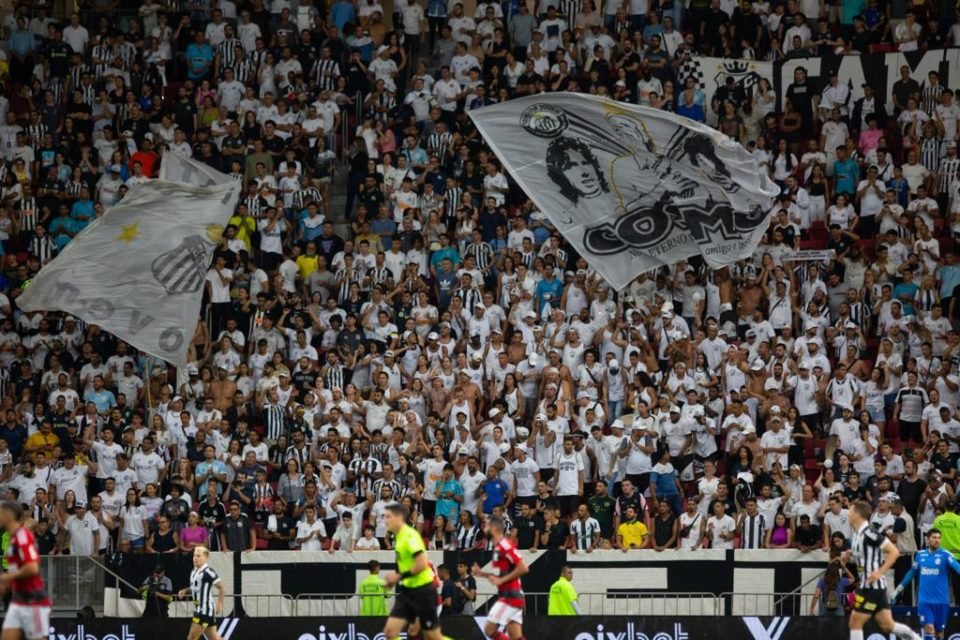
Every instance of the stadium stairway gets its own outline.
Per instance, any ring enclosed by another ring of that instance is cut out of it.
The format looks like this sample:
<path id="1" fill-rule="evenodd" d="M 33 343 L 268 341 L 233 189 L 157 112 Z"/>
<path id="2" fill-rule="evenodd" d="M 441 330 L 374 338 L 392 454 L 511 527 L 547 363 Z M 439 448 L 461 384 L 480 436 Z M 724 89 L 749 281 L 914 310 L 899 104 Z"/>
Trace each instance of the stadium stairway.
<path id="1" fill-rule="evenodd" d="M 334 232 L 341 237 L 345 238 L 349 237 L 349 221 L 344 215 L 346 203 L 346 197 L 347 173 L 349 169 L 349 165 L 345 164 L 337 164 L 330 189 L 330 201 L 325 208 L 325 214 L 334 224 Z"/>

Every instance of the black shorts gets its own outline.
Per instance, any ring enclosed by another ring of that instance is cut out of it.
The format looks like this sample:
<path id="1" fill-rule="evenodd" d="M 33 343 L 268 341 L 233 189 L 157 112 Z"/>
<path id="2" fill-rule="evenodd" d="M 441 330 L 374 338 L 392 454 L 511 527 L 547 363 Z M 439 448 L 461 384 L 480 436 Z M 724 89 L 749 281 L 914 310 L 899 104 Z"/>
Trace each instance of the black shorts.
<path id="1" fill-rule="evenodd" d="M 216 627 L 216 622 L 215 617 L 198 613 L 195 612 L 192 618 L 192 623 L 200 626 L 205 629 L 209 627 Z"/>
<path id="2" fill-rule="evenodd" d="M 415 589 L 398 588 L 390 617 L 403 619 L 410 623 L 418 620 L 424 630 L 432 630 L 438 626 L 438 593 L 436 588 L 432 583 Z"/>
<path id="3" fill-rule="evenodd" d="M 580 495 L 574 495 L 558 496 L 557 499 L 559 503 L 562 516 L 567 517 L 576 514 L 578 508 L 583 499 Z"/>
<path id="4" fill-rule="evenodd" d="M 911 440 L 918 442 L 922 441 L 921 421 L 914 421 L 900 420 L 899 438 L 902 443 Z"/>
<path id="5" fill-rule="evenodd" d="M 873 589 L 857 588 L 854 593 L 854 599 L 853 610 L 862 613 L 873 615 L 885 609 L 889 609 L 890 607 L 886 590 L 882 589 Z"/>

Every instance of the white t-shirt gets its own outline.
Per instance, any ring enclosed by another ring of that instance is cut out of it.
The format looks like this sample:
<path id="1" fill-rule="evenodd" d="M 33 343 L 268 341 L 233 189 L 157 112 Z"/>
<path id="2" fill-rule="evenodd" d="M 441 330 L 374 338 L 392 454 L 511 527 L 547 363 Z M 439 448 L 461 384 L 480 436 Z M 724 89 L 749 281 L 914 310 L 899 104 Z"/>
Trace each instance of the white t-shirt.
<path id="1" fill-rule="evenodd" d="M 145 507 L 139 505 L 130 507 L 126 506 L 121 509 L 122 528 L 121 535 L 122 539 L 129 540 L 134 540 L 142 538 L 147 534 L 143 522 L 149 518 Z"/>
<path id="2" fill-rule="evenodd" d="M 536 486 L 537 482 L 536 475 L 540 470 L 539 464 L 528 456 L 525 462 L 521 462 L 518 460 L 511 462 L 510 469 L 516 481 L 518 497 L 530 497 L 536 495 Z"/>
<path id="3" fill-rule="evenodd" d="M 132 457 L 131 462 L 131 466 L 137 475 L 139 486 L 143 488 L 147 484 L 158 482 L 160 473 L 165 466 L 162 458 L 154 451 L 148 454 L 138 450 Z"/>
<path id="4" fill-rule="evenodd" d="M 230 302 L 230 282 L 233 276 L 232 270 L 228 269 L 222 269 L 218 275 L 216 269 L 210 269 L 207 274 L 206 280 L 211 284 L 211 303 L 226 303 Z M 226 284 L 222 281 L 221 277 L 227 279 Z"/>
<path id="5" fill-rule="evenodd" d="M 105 479 L 113 476 L 117 469 L 116 457 L 123 452 L 123 448 L 115 442 L 109 446 L 100 440 L 93 443 L 93 450 L 96 455 L 98 468 L 97 469 L 96 477 L 100 479 Z"/>
<path id="6" fill-rule="evenodd" d="M 707 532 L 712 533 L 711 544 L 711 548 L 727 550 L 734 548 L 734 538 L 726 539 L 720 538 L 721 534 L 728 534 L 734 531 L 736 527 L 734 519 L 730 516 L 725 514 L 719 518 L 712 516 L 707 519 Z"/>
<path id="7" fill-rule="evenodd" d="M 325 527 L 322 521 L 318 519 L 311 524 L 304 519 L 297 523 L 296 536 L 298 539 L 306 537 L 312 533 L 319 532 L 319 537 L 314 537 L 300 544 L 300 550 L 305 551 L 318 551 L 322 550 L 322 540 L 326 535 Z"/>
<path id="8" fill-rule="evenodd" d="M 87 512 L 81 520 L 75 515 L 69 516 L 65 522 L 64 527 L 70 536 L 70 550 L 72 555 L 79 556 L 87 556 L 91 555 L 99 550 L 94 547 L 94 533 L 100 533 L 100 527 L 95 517 Z"/>
<path id="9" fill-rule="evenodd" d="M 790 446 L 790 436 L 786 429 L 781 429 L 778 433 L 773 430 L 767 430 L 761 438 L 761 446 L 767 448 L 782 448 Z M 782 468 L 788 468 L 788 453 L 780 453 L 768 452 L 765 457 L 767 468 L 771 468 L 775 462 L 780 462 Z"/>
<path id="10" fill-rule="evenodd" d="M 76 465 L 71 469 L 62 467 L 54 471 L 53 478 L 53 482 L 56 486 L 56 496 L 57 500 L 63 500 L 67 491 L 73 491 L 77 501 L 87 502 L 86 476 L 89 470 L 86 465 Z"/>
<path id="11" fill-rule="evenodd" d="M 566 496 L 577 495 L 579 491 L 579 473 L 585 470 L 582 459 L 575 450 L 569 457 L 560 452 L 556 457 L 554 467 L 557 471 L 557 475 L 556 496 Z"/>
<path id="12" fill-rule="evenodd" d="M 262 252 L 282 254 L 282 238 L 286 228 L 286 223 L 282 220 L 278 219 L 272 230 L 266 230 L 270 223 L 269 220 L 263 219 L 258 222 L 258 228 L 261 234 L 261 238 L 260 247 Z"/>

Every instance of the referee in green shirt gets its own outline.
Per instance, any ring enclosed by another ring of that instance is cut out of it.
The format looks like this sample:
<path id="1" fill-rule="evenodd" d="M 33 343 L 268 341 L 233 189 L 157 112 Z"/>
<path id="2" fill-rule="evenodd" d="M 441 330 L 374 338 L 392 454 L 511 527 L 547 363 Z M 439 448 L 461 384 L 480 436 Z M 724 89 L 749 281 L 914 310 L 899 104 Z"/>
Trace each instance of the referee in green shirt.
<path id="1" fill-rule="evenodd" d="M 412 623 L 419 621 L 424 640 L 443 640 L 439 622 L 438 605 L 439 598 L 433 570 L 430 566 L 423 538 L 417 530 L 407 524 L 408 511 L 402 505 L 395 503 L 385 507 L 385 523 L 387 529 L 394 537 L 397 571 L 384 574 L 383 581 L 385 587 L 396 586 L 396 597 L 384 630 L 385 640 L 398 640 L 402 632 Z"/>
<path id="2" fill-rule="evenodd" d="M 580 611 L 577 592 L 572 584 L 573 572 L 569 566 L 562 567 L 560 577 L 550 588 L 548 604 L 548 616 L 571 616 L 580 615 Z"/>
<path id="3" fill-rule="evenodd" d="M 388 615 L 387 602 L 389 591 L 384 585 L 383 580 L 380 576 L 380 563 L 374 559 L 368 563 L 369 575 L 360 583 L 358 591 L 360 598 L 360 616 L 367 617 L 384 617 Z"/>

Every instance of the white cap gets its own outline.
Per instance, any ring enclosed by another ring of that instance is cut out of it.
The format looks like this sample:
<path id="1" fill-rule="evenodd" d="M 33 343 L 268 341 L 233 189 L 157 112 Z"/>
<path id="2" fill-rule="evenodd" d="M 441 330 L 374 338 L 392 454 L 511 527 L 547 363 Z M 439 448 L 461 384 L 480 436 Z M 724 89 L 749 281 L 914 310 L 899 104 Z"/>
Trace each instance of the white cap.
<path id="1" fill-rule="evenodd" d="M 774 405 L 770 407 L 770 413 L 776 415 L 782 414 L 781 413 L 781 409 L 779 405 Z"/>
<path id="2" fill-rule="evenodd" d="M 395 357 L 395 353 L 391 350 L 387 350 L 384 354 L 384 357 Z"/>
<path id="3" fill-rule="evenodd" d="M 488 417 L 493 418 L 500 414 L 500 410 L 498 407 L 494 407 L 490 409 L 488 413 Z"/>
<path id="4" fill-rule="evenodd" d="M 676 405 L 671 405 L 670 409 L 669 410 L 670 413 L 680 413 L 680 408 Z"/>
<path id="5" fill-rule="evenodd" d="M 542 413 L 538 413 L 535 417 L 535 421 L 546 421 L 548 420 L 548 416 L 546 414 Z"/>
<path id="6" fill-rule="evenodd" d="M 528 311 L 524 314 L 524 318 L 537 318 L 537 313 L 531 310 L 529 311 Z"/>
<path id="7" fill-rule="evenodd" d="M 195 366 L 190 366 L 188 369 L 188 375 L 198 375 L 199 371 L 197 367 Z"/>
<path id="8" fill-rule="evenodd" d="M 618 419 L 615 419 L 611 424 L 611 429 L 624 429 L 624 424 L 622 420 Z"/>
<path id="9" fill-rule="evenodd" d="M 538 361 L 538 355 L 535 353 L 530 353 L 527 358 L 528 363 L 531 365 L 536 365 Z"/>
<path id="10" fill-rule="evenodd" d="M 762 360 L 758 358 L 752 363 L 751 368 L 752 371 L 762 371 L 764 368 L 764 364 Z"/>
<path id="11" fill-rule="evenodd" d="M 435 332 L 431 332 L 427 335 L 428 340 L 438 340 L 439 338 L 439 334 Z"/>
<path id="12" fill-rule="evenodd" d="M 529 429 L 520 425 L 516 430 L 517 437 L 524 440 L 529 437 Z"/>
<path id="13" fill-rule="evenodd" d="M 616 359 L 612 359 L 608 364 L 608 367 L 612 369 L 612 368 L 616 368 L 619 367 L 619 363 Z"/>

